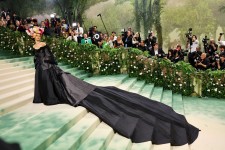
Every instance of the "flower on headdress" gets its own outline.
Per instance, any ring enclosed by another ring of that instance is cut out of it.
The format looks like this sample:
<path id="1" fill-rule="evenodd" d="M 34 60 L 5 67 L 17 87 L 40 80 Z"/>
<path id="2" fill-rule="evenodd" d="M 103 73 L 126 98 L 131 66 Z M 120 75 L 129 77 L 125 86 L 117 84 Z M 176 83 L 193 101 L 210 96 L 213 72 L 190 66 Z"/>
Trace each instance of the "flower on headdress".
<path id="1" fill-rule="evenodd" d="M 34 26 L 34 27 L 27 30 L 26 29 L 26 33 L 30 36 L 33 36 L 34 33 L 41 34 L 41 36 L 44 32 L 44 28 L 41 28 L 37 26 Z"/>

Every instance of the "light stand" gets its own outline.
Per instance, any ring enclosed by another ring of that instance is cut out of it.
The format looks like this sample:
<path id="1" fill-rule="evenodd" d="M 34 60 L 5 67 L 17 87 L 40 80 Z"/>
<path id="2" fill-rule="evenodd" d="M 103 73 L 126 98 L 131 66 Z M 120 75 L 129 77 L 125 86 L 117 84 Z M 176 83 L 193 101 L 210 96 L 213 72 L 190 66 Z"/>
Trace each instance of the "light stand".
<path id="1" fill-rule="evenodd" d="M 108 35 L 109 35 L 108 31 L 107 30 L 103 20 L 101 14 L 98 14 L 97 17 L 100 17 L 104 27 Z"/>

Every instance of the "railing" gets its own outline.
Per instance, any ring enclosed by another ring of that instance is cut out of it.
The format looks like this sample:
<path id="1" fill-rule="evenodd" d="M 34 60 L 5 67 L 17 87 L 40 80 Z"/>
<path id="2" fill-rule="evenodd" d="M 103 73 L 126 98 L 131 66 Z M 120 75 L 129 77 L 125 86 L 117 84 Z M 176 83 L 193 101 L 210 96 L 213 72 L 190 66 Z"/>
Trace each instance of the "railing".
<path id="1" fill-rule="evenodd" d="M 67 41 L 64 39 L 48 37 L 43 37 L 43 40 L 46 41 L 51 48 L 58 60 L 71 65 L 73 67 L 77 67 L 90 73 L 105 75 L 128 73 L 130 77 L 136 77 L 140 80 L 144 80 L 148 83 L 153 83 L 157 86 L 161 86 L 174 92 L 189 96 L 190 95 L 204 96 L 220 98 L 225 98 L 225 71 L 212 71 L 208 70 L 203 72 L 198 72 L 189 64 L 185 62 L 180 62 L 175 64 L 165 59 L 147 58 L 145 53 L 137 49 L 123 49 L 125 48 L 114 49 L 108 48 L 100 49 L 93 45 L 80 45 L 71 41 Z M 33 56 L 33 50 L 32 46 L 34 42 L 30 37 L 23 33 L 14 32 L 6 28 L 0 27 L 0 50 L 14 55 L 25 56 Z"/>

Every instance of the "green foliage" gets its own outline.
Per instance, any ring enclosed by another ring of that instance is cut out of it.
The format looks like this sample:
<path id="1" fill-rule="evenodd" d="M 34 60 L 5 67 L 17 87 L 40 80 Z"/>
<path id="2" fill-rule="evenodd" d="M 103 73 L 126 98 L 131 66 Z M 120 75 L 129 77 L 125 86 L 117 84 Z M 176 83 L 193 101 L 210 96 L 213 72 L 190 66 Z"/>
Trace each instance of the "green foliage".
<path id="1" fill-rule="evenodd" d="M 131 77 L 136 77 L 140 80 L 144 80 L 148 83 L 153 83 L 157 86 L 160 86 L 178 93 L 185 95 L 190 95 L 195 92 L 194 85 L 194 80 L 200 80 L 202 83 L 202 96 L 207 96 L 221 98 L 225 98 L 225 92 L 224 88 L 225 84 L 225 71 L 212 71 L 208 70 L 205 72 L 197 72 L 191 65 L 184 62 L 180 62 L 175 64 L 166 59 L 147 58 L 148 54 L 137 49 L 126 49 L 122 48 L 118 49 L 104 48 L 106 49 L 100 49 L 93 45 L 88 44 L 84 45 L 80 45 L 74 42 L 63 39 L 46 37 L 43 37 L 43 40 L 46 41 L 59 61 L 70 65 L 86 71 L 86 72 L 105 75 L 118 74 L 126 72 Z M 29 56 L 33 55 L 33 50 L 32 46 L 35 42 L 23 33 L 13 32 L 6 28 L 0 27 L 0 50 L 9 53 L 20 56 Z"/>

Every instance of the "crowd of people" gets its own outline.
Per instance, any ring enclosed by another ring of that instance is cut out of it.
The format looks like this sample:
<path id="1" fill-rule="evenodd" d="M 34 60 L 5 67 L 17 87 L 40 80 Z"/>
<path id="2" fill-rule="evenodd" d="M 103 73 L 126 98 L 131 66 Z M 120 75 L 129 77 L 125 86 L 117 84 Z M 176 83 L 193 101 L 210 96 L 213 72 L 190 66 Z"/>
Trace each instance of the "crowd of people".
<path id="1" fill-rule="evenodd" d="M 97 30 L 97 26 L 90 27 L 85 33 L 84 27 L 81 27 L 80 23 L 73 23 L 70 27 L 67 23 L 65 19 L 61 19 L 55 15 L 50 20 L 46 19 L 40 22 L 39 24 L 37 19 L 30 18 L 22 19 L 14 13 L 10 13 L 10 11 L 1 10 L 1 17 L 0 26 L 7 27 L 14 31 L 24 32 L 29 31 L 29 29 L 35 26 L 38 26 L 44 29 L 44 35 L 49 36 L 63 37 L 65 39 L 83 44 L 87 43 L 91 44 L 95 44 L 97 47 L 102 48 L 108 47 L 113 48 L 118 48 L 122 47 L 129 48 L 135 48 L 139 49 L 143 51 L 148 51 L 150 57 L 155 57 L 168 59 L 172 62 L 176 63 L 180 61 L 184 61 L 185 56 L 188 56 L 188 62 L 194 67 L 198 70 L 205 70 L 209 69 L 216 70 L 225 70 L 225 41 L 221 41 L 222 34 L 220 34 L 218 41 L 220 45 L 219 47 L 213 39 L 203 41 L 204 45 L 204 51 L 201 51 L 200 44 L 198 40 L 196 35 L 192 35 L 188 39 L 186 47 L 187 50 L 183 50 L 180 44 L 176 45 L 176 47 L 169 49 L 167 55 L 158 45 L 156 35 L 155 37 L 152 31 L 151 31 L 146 39 L 142 39 L 139 32 L 135 32 L 129 27 L 126 31 L 124 30 L 120 35 L 113 31 L 109 34 L 103 33 Z M 218 47 L 220 51 L 218 54 Z"/>

